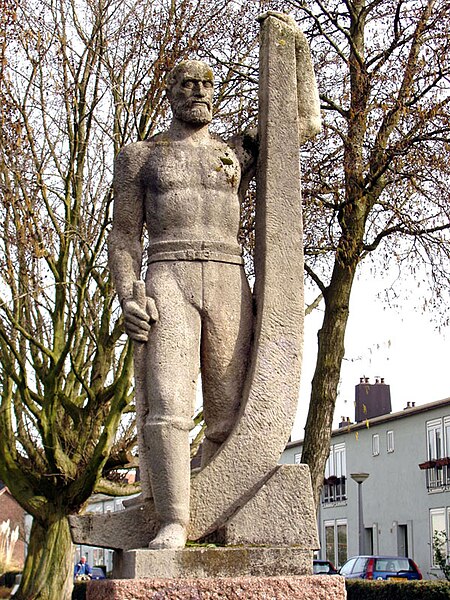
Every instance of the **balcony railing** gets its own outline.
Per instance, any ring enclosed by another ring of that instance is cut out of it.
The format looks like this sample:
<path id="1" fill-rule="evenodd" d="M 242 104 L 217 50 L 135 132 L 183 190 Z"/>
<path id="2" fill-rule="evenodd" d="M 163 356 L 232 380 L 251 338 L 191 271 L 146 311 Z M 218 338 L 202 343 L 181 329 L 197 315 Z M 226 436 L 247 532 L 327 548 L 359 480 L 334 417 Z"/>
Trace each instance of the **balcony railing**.
<path id="1" fill-rule="evenodd" d="M 329 477 L 324 479 L 324 484 L 322 492 L 322 502 L 326 504 L 345 501 L 347 499 L 346 490 L 346 476 L 339 477 L 333 476 Z"/>
<path id="2" fill-rule="evenodd" d="M 443 458 L 430 460 L 418 465 L 420 469 L 425 470 L 426 476 L 426 484 L 428 491 L 433 491 L 433 490 L 450 488 L 450 457 L 445 457 Z"/>

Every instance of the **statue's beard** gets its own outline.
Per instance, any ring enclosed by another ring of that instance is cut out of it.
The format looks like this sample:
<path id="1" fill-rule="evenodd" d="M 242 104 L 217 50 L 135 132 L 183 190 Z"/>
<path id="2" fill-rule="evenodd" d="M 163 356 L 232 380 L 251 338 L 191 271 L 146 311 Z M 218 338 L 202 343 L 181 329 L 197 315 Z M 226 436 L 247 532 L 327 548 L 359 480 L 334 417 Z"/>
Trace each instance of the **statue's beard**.
<path id="1" fill-rule="evenodd" d="M 196 103 L 182 106 L 173 106 L 173 112 L 175 117 L 185 122 L 200 125 L 205 125 L 211 122 L 212 118 L 212 114 L 209 105 L 202 103 Z"/>

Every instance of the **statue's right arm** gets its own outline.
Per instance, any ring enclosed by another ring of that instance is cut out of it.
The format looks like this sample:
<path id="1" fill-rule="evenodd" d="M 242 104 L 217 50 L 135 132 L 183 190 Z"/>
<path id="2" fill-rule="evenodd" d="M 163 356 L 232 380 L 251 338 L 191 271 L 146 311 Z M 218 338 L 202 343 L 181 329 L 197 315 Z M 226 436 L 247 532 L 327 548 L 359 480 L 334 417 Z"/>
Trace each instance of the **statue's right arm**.
<path id="1" fill-rule="evenodd" d="M 307 40 L 302 30 L 298 28 L 295 19 L 289 15 L 274 11 L 267 11 L 259 16 L 258 20 L 262 22 L 269 17 L 273 17 L 280 20 L 287 26 L 292 29 L 295 35 L 296 72 L 299 122 L 299 146 L 303 145 L 308 139 L 312 138 L 321 131 L 320 100 L 309 45 Z"/>
<path id="2" fill-rule="evenodd" d="M 141 176 L 141 166 L 145 156 L 146 150 L 142 143 L 136 143 L 125 147 L 119 154 L 115 161 L 113 185 L 114 193 L 113 223 L 108 242 L 108 255 L 109 265 L 124 315 L 126 332 L 136 341 L 146 341 L 151 320 L 155 320 L 153 312 L 154 302 L 149 299 L 146 307 L 141 307 L 133 296 L 133 283 L 140 279 L 142 256 L 142 235 L 144 220 L 144 211 L 145 199 Z"/>

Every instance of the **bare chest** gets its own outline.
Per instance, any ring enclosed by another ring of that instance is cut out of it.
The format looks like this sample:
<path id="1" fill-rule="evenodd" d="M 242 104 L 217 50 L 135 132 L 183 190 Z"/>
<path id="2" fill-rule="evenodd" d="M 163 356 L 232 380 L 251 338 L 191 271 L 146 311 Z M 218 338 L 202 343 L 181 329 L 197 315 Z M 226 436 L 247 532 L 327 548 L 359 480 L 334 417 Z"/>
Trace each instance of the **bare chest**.
<path id="1" fill-rule="evenodd" d="M 152 194 L 170 195 L 184 192 L 197 195 L 209 194 L 212 190 L 217 193 L 235 194 L 239 186 L 241 174 L 240 166 L 237 158 L 232 149 L 224 143 L 219 141 L 202 146 L 195 146 L 179 142 L 164 141 L 155 144 L 148 161 L 142 172 L 144 188 Z"/>

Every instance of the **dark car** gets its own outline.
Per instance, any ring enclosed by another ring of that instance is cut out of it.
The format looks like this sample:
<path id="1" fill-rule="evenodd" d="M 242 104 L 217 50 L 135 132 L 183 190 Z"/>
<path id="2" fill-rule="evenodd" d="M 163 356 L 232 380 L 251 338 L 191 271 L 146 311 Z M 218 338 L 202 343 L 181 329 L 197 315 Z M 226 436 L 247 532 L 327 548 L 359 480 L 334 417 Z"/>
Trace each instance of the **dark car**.
<path id="1" fill-rule="evenodd" d="M 339 569 L 338 573 L 347 578 L 358 578 L 370 580 L 422 580 L 422 574 L 413 560 L 405 557 L 385 556 L 356 556 L 351 558 Z"/>
<path id="2" fill-rule="evenodd" d="M 91 575 L 90 576 L 92 580 L 95 580 L 106 579 L 106 577 L 104 571 L 101 567 L 94 566 L 91 571 Z"/>
<path id="3" fill-rule="evenodd" d="M 338 573 L 332 562 L 325 560 L 313 559 L 313 574 L 322 574 L 333 575 Z"/>

